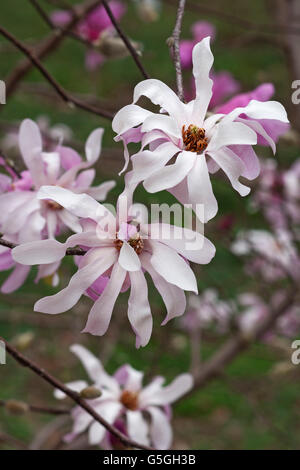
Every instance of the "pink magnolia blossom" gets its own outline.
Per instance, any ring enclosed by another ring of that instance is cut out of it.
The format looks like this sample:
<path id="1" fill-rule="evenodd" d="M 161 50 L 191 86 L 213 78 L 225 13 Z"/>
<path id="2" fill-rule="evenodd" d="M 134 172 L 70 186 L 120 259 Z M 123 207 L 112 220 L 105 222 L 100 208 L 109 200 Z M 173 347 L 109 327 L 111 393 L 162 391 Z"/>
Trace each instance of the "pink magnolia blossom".
<path id="1" fill-rule="evenodd" d="M 142 387 L 143 373 L 126 364 L 118 369 L 113 376 L 107 375 L 99 359 L 81 345 L 75 344 L 70 349 L 78 357 L 85 369 L 93 385 L 102 391 L 102 397 L 88 401 L 94 410 L 111 424 L 117 423 L 118 428 L 132 439 L 143 445 L 151 445 L 158 449 L 168 449 L 172 442 L 171 412 L 170 405 L 180 398 L 193 387 L 193 377 L 189 374 L 181 374 L 168 385 L 163 386 L 165 379 L 160 376 L 154 378 L 146 387 Z M 71 411 L 74 423 L 72 432 L 64 438 L 69 442 L 88 429 L 89 445 L 99 445 L 106 449 L 112 447 L 112 440 L 110 435 L 102 425 L 94 420 L 89 414 L 80 407 L 76 407 Z M 73 390 L 79 392 L 89 384 L 85 381 L 80 380 L 66 384 Z M 56 398 L 61 399 L 65 398 L 64 394 L 57 390 L 55 394 Z"/>
<path id="2" fill-rule="evenodd" d="M 129 162 L 127 143 L 141 134 L 142 149 L 131 158 L 133 169 L 130 175 L 132 184 L 142 181 L 147 192 L 153 193 L 163 190 L 169 190 L 182 204 L 192 204 L 200 220 L 206 222 L 216 215 L 218 208 L 217 202 L 213 192 L 209 174 L 222 169 L 230 180 L 232 186 L 243 196 L 249 194 L 250 189 L 239 181 L 240 175 L 252 181 L 258 176 L 260 170 L 258 158 L 252 147 L 257 143 L 258 136 L 262 136 L 269 144 L 275 154 L 276 145 L 259 121 L 288 122 L 286 111 L 280 103 L 273 101 L 264 102 L 252 100 L 244 107 L 237 107 L 227 114 L 220 113 L 207 116 L 207 111 L 212 95 L 213 82 L 209 77 L 213 61 L 213 56 L 210 49 L 209 38 L 205 38 L 193 48 L 193 70 L 196 86 L 196 99 L 186 104 L 180 101 L 176 94 L 163 82 L 153 79 L 144 80 L 135 87 L 133 103 L 122 108 L 116 115 L 113 121 L 113 129 L 117 134 L 116 141 L 123 140 L 125 147 L 125 170 Z M 135 104 L 141 96 L 145 96 L 162 109 L 160 113 L 151 112 Z M 173 157 L 176 157 L 175 163 L 169 164 Z M 198 211 L 198 205 L 202 205 L 200 215 Z M 204 205 L 204 217 L 202 210 Z"/>
<path id="3" fill-rule="evenodd" d="M 106 208 L 86 194 L 75 194 L 61 187 L 46 186 L 40 189 L 39 197 L 43 200 L 51 200 L 62 206 L 72 214 L 81 218 L 82 233 L 73 235 L 63 244 L 53 240 L 29 243 L 20 246 L 11 251 L 16 261 L 25 265 L 54 263 L 62 259 L 68 247 L 79 245 L 89 249 L 79 261 L 78 271 L 71 279 L 67 287 L 55 295 L 41 299 L 35 305 L 35 310 L 46 313 L 55 314 L 66 311 L 73 307 L 84 293 L 90 295 L 95 301 L 89 315 L 84 331 L 96 335 L 103 335 L 107 330 L 116 300 L 121 290 L 130 287 L 130 294 L 128 304 L 128 317 L 136 337 L 137 347 L 146 345 L 150 339 L 152 328 L 152 317 L 148 297 L 148 291 L 144 271 L 149 273 L 167 308 L 167 315 L 163 322 L 165 325 L 170 319 L 184 314 L 186 304 L 184 290 L 197 292 L 197 283 L 193 272 L 189 265 L 188 260 L 196 263 L 205 264 L 210 262 L 215 253 L 215 248 L 203 235 L 188 229 L 162 224 L 148 224 L 140 220 L 136 221 L 132 218 L 135 208 L 131 201 L 131 189 L 125 188 L 124 193 L 119 197 L 116 217 Z M 189 247 L 192 240 L 193 246 Z"/>
<path id="4" fill-rule="evenodd" d="M 77 31 L 79 35 L 92 44 L 97 44 L 104 31 L 106 33 L 114 29 L 110 19 L 107 14 L 106 11 L 102 5 L 94 9 L 84 20 L 80 22 L 77 28 Z M 94 70 L 105 61 L 105 56 L 97 51 L 91 49 L 87 52 L 85 61 L 87 69 Z M 51 16 L 53 23 L 61 27 L 68 23 L 72 17 L 70 12 L 65 11 L 54 11 Z M 118 22 L 125 12 L 126 8 L 124 4 L 117 0 L 113 0 L 109 2 L 110 9 Z"/>
<path id="5" fill-rule="evenodd" d="M 253 254 L 257 256 L 251 262 L 247 269 L 251 272 L 259 272 L 266 280 L 273 281 L 287 276 L 288 275 L 295 279 L 299 279 L 300 271 L 300 261 L 297 250 L 290 233 L 283 230 L 278 231 L 274 234 L 264 230 L 251 230 L 249 231 L 240 233 L 235 241 L 232 245 L 232 251 L 236 254 L 240 256 Z"/>
<path id="6" fill-rule="evenodd" d="M 85 192 L 102 201 L 106 198 L 108 191 L 115 186 L 115 181 L 109 181 L 98 186 L 91 187 L 95 174 L 95 170 L 90 168 L 98 159 L 100 154 L 103 129 L 97 129 L 91 134 L 86 143 L 86 154 L 87 160 L 83 161 L 77 152 L 70 148 L 59 145 L 51 152 L 44 152 L 39 127 L 32 121 L 27 119 L 20 125 L 19 144 L 21 154 L 27 169 L 21 173 L 21 178 L 14 176 L 5 190 L 0 196 L 0 207 L 4 208 L 0 214 L 0 229 L 6 239 L 16 243 L 24 243 L 47 238 L 53 238 L 68 228 L 79 233 L 81 229 L 78 218 L 51 200 L 41 201 L 37 196 L 39 188 L 45 184 L 50 184 L 68 188 L 76 193 Z M 28 276 L 29 268 L 14 263 L 7 248 L 1 247 L 0 256 L 0 269 L 4 270 L 16 267 L 2 287 L 2 292 L 8 293 L 20 287 Z M 43 277 L 53 276 L 56 272 L 60 263 L 56 262 L 39 267 L 37 281 Z M 57 274 L 53 279 L 53 283 L 57 285 L 58 279 Z"/>

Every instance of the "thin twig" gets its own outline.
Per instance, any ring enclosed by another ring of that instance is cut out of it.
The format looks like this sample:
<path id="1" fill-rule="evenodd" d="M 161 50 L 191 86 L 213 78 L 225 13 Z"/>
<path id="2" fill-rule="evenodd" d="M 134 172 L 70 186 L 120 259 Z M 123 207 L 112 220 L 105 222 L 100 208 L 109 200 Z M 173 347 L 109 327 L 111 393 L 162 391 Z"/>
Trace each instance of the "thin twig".
<path id="1" fill-rule="evenodd" d="M 185 7 L 186 0 L 179 0 L 178 5 L 176 20 L 175 26 L 171 37 L 167 39 L 167 44 L 169 45 L 171 53 L 174 63 L 176 74 L 177 91 L 180 100 L 184 101 L 184 95 L 183 84 L 181 63 L 180 56 L 180 37 L 183 18 Z"/>
<path id="2" fill-rule="evenodd" d="M 131 42 L 121 28 L 114 16 L 111 9 L 108 4 L 105 0 L 102 0 L 103 7 L 104 7 L 113 25 L 126 46 L 129 52 L 133 58 L 137 66 L 141 72 L 144 78 L 146 79 L 150 78 L 149 74 L 147 73 L 142 64 L 136 51 Z"/>
<path id="3" fill-rule="evenodd" d="M 0 340 L 4 342 L 7 353 L 11 355 L 16 361 L 24 367 L 28 368 L 45 381 L 47 382 L 55 388 L 60 390 L 88 413 L 99 423 L 103 426 L 112 434 L 122 442 L 126 447 L 143 449 L 146 450 L 152 450 L 150 447 L 142 445 L 126 436 L 105 420 L 76 392 L 70 389 L 53 376 L 48 373 L 45 369 L 41 368 L 35 363 L 16 350 L 15 348 L 2 337 L 0 337 Z"/>
<path id="4" fill-rule="evenodd" d="M 88 0 L 81 5 L 72 8 L 72 18 L 63 29 L 55 30 L 41 43 L 35 48 L 34 53 L 35 57 L 41 60 L 47 56 L 56 49 L 74 28 L 81 21 L 101 3 L 101 0 Z M 13 71 L 5 81 L 6 85 L 6 96 L 9 97 L 16 89 L 20 82 L 31 69 L 33 65 L 32 61 L 27 58 L 19 62 Z"/>
<path id="5" fill-rule="evenodd" d="M 28 411 L 39 413 L 54 415 L 63 415 L 70 414 L 71 409 L 65 408 L 60 408 L 48 407 L 33 405 L 26 404 Z M 3 407 L 9 406 L 9 401 L 0 400 L 0 406 Z"/>
<path id="6" fill-rule="evenodd" d="M 54 88 L 58 94 L 70 107 L 75 106 L 96 115 L 110 119 L 114 116 L 109 112 L 95 107 L 80 100 L 72 95 L 64 89 L 48 71 L 32 51 L 28 49 L 25 45 L 4 28 L 0 25 L 0 34 L 1 34 L 27 56 L 36 67 L 50 84 Z"/>

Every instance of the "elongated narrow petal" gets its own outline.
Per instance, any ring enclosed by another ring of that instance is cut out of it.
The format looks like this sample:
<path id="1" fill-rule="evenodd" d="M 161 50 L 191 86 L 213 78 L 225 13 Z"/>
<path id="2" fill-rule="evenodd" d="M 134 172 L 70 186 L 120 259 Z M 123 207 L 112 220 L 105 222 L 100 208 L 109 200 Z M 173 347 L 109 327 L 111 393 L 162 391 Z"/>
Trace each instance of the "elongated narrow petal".
<path id="1" fill-rule="evenodd" d="M 197 158 L 196 154 L 189 152 L 183 151 L 178 155 L 176 160 L 174 164 L 168 165 L 152 174 L 150 177 L 145 179 L 144 184 L 145 189 L 149 192 L 153 193 L 174 187 L 181 182 L 192 169 Z"/>
<path id="2" fill-rule="evenodd" d="M 175 378 L 168 386 L 155 390 L 152 395 L 148 394 L 147 401 L 149 406 L 150 405 L 165 406 L 163 405 L 171 404 L 177 400 L 186 393 L 192 389 L 193 383 L 193 377 L 189 374 L 182 374 Z M 141 399 L 143 399 L 144 406 L 147 406 L 145 398 L 141 395 Z"/>
<path id="3" fill-rule="evenodd" d="M 245 171 L 245 166 L 242 160 L 236 155 L 228 148 L 225 148 L 219 150 L 213 154 L 213 158 L 217 163 L 223 170 L 228 177 L 234 189 L 238 191 L 241 196 L 245 196 L 249 194 L 250 188 L 240 183 L 239 178 Z"/>
<path id="4" fill-rule="evenodd" d="M 129 274 L 131 283 L 131 289 L 128 304 L 128 317 L 131 325 L 137 337 L 136 342 L 136 347 L 145 346 L 149 341 L 151 336 L 153 323 L 148 297 L 148 289 L 145 277 L 141 270 L 137 272 L 132 272 Z"/>
<path id="5" fill-rule="evenodd" d="M 161 243 L 157 242 L 151 241 L 152 252 L 151 263 L 154 269 L 168 282 L 175 285 L 184 290 L 192 291 L 196 293 L 198 292 L 196 279 L 194 274 L 187 262 L 171 248 Z"/>
<path id="6" fill-rule="evenodd" d="M 132 411 L 128 410 L 126 413 L 127 423 L 127 430 L 130 438 L 143 445 L 149 445 L 149 439 L 148 435 L 149 431 L 148 424 L 143 416 L 141 411 Z"/>
<path id="7" fill-rule="evenodd" d="M 23 284 L 27 277 L 29 273 L 30 269 L 28 266 L 23 266 L 19 264 L 20 265 L 17 265 L 9 276 L 3 284 L 1 288 L 1 292 L 5 294 L 9 294 L 17 290 Z"/>
<path id="8" fill-rule="evenodd" d="M 40 131 L 36 123 L 29 119 L 25 119 L 22 123 L 20 127 L 19 136 L 19 144 L 22 155 L 25 163 L 27 167 L 30 171 L 32 177 L 36 185 L 39 186 L 44 183 L 45 179 L 42 156 L 41 157 L 42 149 L 42 140 Z"/>
<path id="9" fill-rule="evenodd" d="M 65 256 L 66 249 L 65 245 L 53 239 L 49 240 L 43 240 L 25 243 L 16 247 L 12 250 L 12 256 L 15 261 L 24 265 L 48 264 L 52 263 L 61 259 Z"/>
<path id="10" fill-rule="evenodd" d="M 232 145 L 255 145 L 257 142 L 257 136 L 256 132 L 246 125 L 240 122 L 235 122 L 227 123 L 223 121 L 217 125 L 216 130 L 207 148 L 207 153 L 210 154 L 224 147 Z"/>
<path id="11" fill-rule="evenodd" d="M 100 202 L 105 201 L 109 192 L 112 189 L 116 186 L 116 182 L 112 180 L 103 183 L 98 186 L 88 188 L 86 192 L 89 195 L 95 199 Z"/>
<path id="12" fill-rule="evenodd" d="M 152 406 L 147 408 L 147 410 L 150 414 L 151 418 L 150 430 L 151 440 L 155 448 L 161 450 L 165 450 L 170 448 L 172 441 L 172 435 L 173 437 L 172 428 L 168 416 L 161 409 L 157 407 Z"/>
<path id="13" fill-rule="evenodd" d="M 136 271 L 140 270 L 141 264 L 139 258 L 137 254 L 131 246 L 125 241 L 124 241 L 120 251 L 119 260 L 118 260 L 123 269 L 127 271 Z"/>
<path id="14" fill-rule="evenodd" d="M 178 152 L 178 148 L 172 142 L 168 142 L 161 145 L 154 151 L 145 150 L 136 154 L 132 156 L 133 172 L 131 182 L 139 182 L 150 176 L 157 171 L 163 168 L 174 155 Z"/>
<path id="15" fill-rule="evenodd" d="M 145 110 L 139 106 L 135 105 L 127 105 L 120 110 L 115 116 L 112 122 L 112 127 L 114 131 L 119 135 L 121 135 L 142 123 L 147 117 L 152 115 L 153 113 L 149 111 Z"/>
<path id="16" fill-rule="evenodd" d="M 95 261 L 78 270 L 71 279 L 68 286 L 58 293 L 52 296 L 46 297 L 36 302 L 34 309 L 43 313 L 58 314 L 66 311 L 73 307 L 77 303 L 81 296 L 95 281 L 99 277 L 108 269 L 109 269 L 116 259 L 116 253 L 114 248 L 103 248 L 103 257 L 95 260 Z"/>
<path id="17" fill-rule="evenodd" d="M 196 160 L 193 170 L 188 174 L 187 181 L 188 186 L 189 200 L 193 205 L 193 207 L 200 221 L 206 223 L 215 216 L 218 210 L 218 205 L 215 197 L 213 191 L 208 171 L 206 160 L 204 156 L 199 156 Z"/>
<path id="18" fill-rule="evenodd" d="M 103 128 L 98 128 L 93 131 L 88 138 L 86 142 L 85 149 L 86 156 L 87 160 L 91 165 L 95 163 L 98 159 L 101 153 L 102 141 L 104 130 Z"/>
<path id="19" fill-rule="evenodd" d="M 196 93 L 196 98 L 194 102 L 192 116 L 192 122 L 202 128 L 203 123 L 212 95 L 213 82 L 209 76 L 213 64 L 214 58 L 210 48 L 210 38 L 206 37 L 193 48 L 193 74 L 195 79 Z"/>
<path id="20" fill-rule="evenodd" d="M 126 272 L 117 262 L 113 267 L 109 282 L 103 292 L 90 311 L 87 323 L 83 331 L 85 333 L 91 333 L 92 335 L 101 336 L 106 332 L 109 325 L 113 309 L 117 298 L 125 280 Z"/>

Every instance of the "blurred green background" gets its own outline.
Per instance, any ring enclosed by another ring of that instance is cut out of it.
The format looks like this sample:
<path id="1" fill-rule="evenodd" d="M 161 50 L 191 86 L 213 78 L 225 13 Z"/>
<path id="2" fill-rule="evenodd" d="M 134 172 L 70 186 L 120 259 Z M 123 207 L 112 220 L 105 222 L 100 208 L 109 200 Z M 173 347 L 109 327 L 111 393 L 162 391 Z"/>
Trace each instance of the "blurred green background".
<path id="1" fill-rule="evenodd" d="M 278 363 L 290 360 L 289 340 L 282 340 L 275 344 L 256 344 L 225 370 L 221 377 L 174 406 L 174 448 L 209 449 L 299 449 L 300 402 L 299 387 L 300 370 L 296 367 L 288 372 L 278 372 Z M 33 312 L 32 307 L 35 300 L 56 291 L 44 282 L 36 285 L 32 282 L 35 274 L 33 269 L 31 279 L 17 292 L 9 296 L 0 295 L 0 334 L 11 341 L 19 334 L 27 331 L 34 332 L 34 341 L 26 351 L 27 355 L 65 382 L 86 377 L 83 369 L 69 351 L 69 346 L 77 341 L 84 344 L 100 357 L 108 371 L 112 372 L 126 361 L 134 367 L 145 371 L 145 382 L 154 375 L 161 374 L 172 380 L 177 374 L 189 370 L 190 350 L 188 338 L 175 321 L 163 327 L 159 326 L 164 314 L 163 303 L 152 285 L 150 290 L 155 326 L 152 340 L 146 348 L 136 351 L 134 335 L 126 318 L 127 294 L 122 294 L 116 306 L 108 333 L 102 339 L 79 334 L 86 321 L 90 300 L 83 297 L 78 305 L 69 312 L 53 317 Z M 181 38 L 191 38 L 190 28 L 194 21 L 207 19 L 217 27 L 217 38 L 213 46 L 216 70 L 229 70 L 240 83 L 244 91 L 251 90 L 261 83 L 270 81 L 276 86 L 276 98 L 289 107 L 290 101 L 290 80 L 282 49 L 276 44 L 281 34 L 261 36 L 214 15 L 198 14 L 186 11 Z M 123 185 L 122 177 L 116 176 L 123 165 L 122 145 L 114 143 L 110 122 L 79 110 L 71 110 L 58 98 L 45 82 L 38 71 L 32 70 L 22 85 L 1 109 L 0 122 L 1 139 L 5 136 L 7 125 L 28 117 L 35 119 L 46 115 L 52 124 L 63 123 L 71 127 L 75 141 L 83 143 L 91 131 L 100 125 L 105 128 L 103 154 L 98 163 L 97 176 L 99 182 L 112 178 L 117 180 L 117 186 L 109 195 L 108 202 L 114 202 Z M 67 89 L 84 97 L 94 95 L 104 108 L 114 111 L 131 102 L 133 88 L 142 78 L 131 57 L 118 60 L 109 60 L 96 72 L 87 72 L 84 66 L 85 46 L 69 38 L 43 62 L 59 82 Z M 232 255 L 228 248 L 229 239 L 218 228 L 219 219 L 228 213 L 235 216 L 234 234 L 241 228 L 262 227 L 264 223 L 260 215 L 251 213 L 248 198 L 241 198 L 225 180 L 214 180 L 214 186 L 219 205 L 219 215 L 205 227 L 207 235 L 217 247 L 216 257 L 209 265 L 197 270 L 199 292 L 208 287 L 216 288 L 224 299 L 234 298 L 239 293 L 249 290 L 258 292 L 263 288 L 272 291 L 275 287 L 261 286 L 258 280 L 245 276 L 242 262 Z M 175 86 L 174 71 L 165 39 L 170 36 L 175 23 L 175 8 L 164 1 L 159 19 L 152 23 L 141 22 L 132 3 L 130 4 L 121 24 L 130 37 L 142 43 L 144 51 L 142 61 L 149 74 Z M 32 404 L 57 405 L 50 387 L 9 358 L 6 366 L 0 366 L 0 400 L 15 398 Z M 1 0 L 1 24 L 29 45 L 49 34 L 49 30 L 27 0 Z M 12 416 L 0 407 L 0 433 L 10 434 L 27 446 L 54 417 L 30 413 L 21 417 Z M 273 22 L 269 3 L 258 0 L 211 0 L 210 5 L 221 11 L 238 15 L 256 24 Z M 22 55 L 1 38 L 0 43 L 0 78 L 5 79 Z M 299 155 L 297 146 L 280 142 L 276 159 L 286 168 Z M 211 331 L 204 337 L 203 358 L 208 357 L 226 338 Z M 160 194 L 147 196 L 140 187 L 135 199 L 146 204 L 171 200 L 171 196 Z M 74 268 L 71 260 L 67 260 L 61 271 L 61 286 L 65 285 Z M 58 431 L 45 446 L 51 449 L 57 447 L 60 436 Z M 18 448 L 22 443 L 0 442 L 0 448 Z M 189 86 L 191 73 L 184 72 L 185 83 Z M 271 157 L 271 153 L 264 149 L 259 154 Z M 54 10 L 45 0 L 44 4 L 47 11 Z M 63 424 L 66 430 L 71 426 L 68 422 Z M 0 274 L 1 283 L 7 274 Z"/>

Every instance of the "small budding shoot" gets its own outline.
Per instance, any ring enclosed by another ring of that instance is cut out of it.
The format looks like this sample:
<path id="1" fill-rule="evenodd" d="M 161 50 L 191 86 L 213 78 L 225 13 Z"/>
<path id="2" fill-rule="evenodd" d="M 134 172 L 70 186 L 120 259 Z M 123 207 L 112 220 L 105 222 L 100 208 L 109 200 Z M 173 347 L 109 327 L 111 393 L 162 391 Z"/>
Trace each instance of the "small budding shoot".
<path id="1" fill-rule="evenodd" d="M 80 395 L 82 398 L 87 399 L 94 399 L 99 398 L 102 394 L 102 393 L 97 387 L 93 386 L 89 386 L 80 391 Z"/>
<path id="2" fill-rule="evenodd" d="M 208 140 L 205 136 L 205 129 L 196 126 L 192 124 L 185 130 L 185 125 L 182 126 L 182 134 L 183 142 L 185 146 L 185 150 L 194 152 L 198 153 L 202 153 L 206 149 L 208 145 Z"/>

